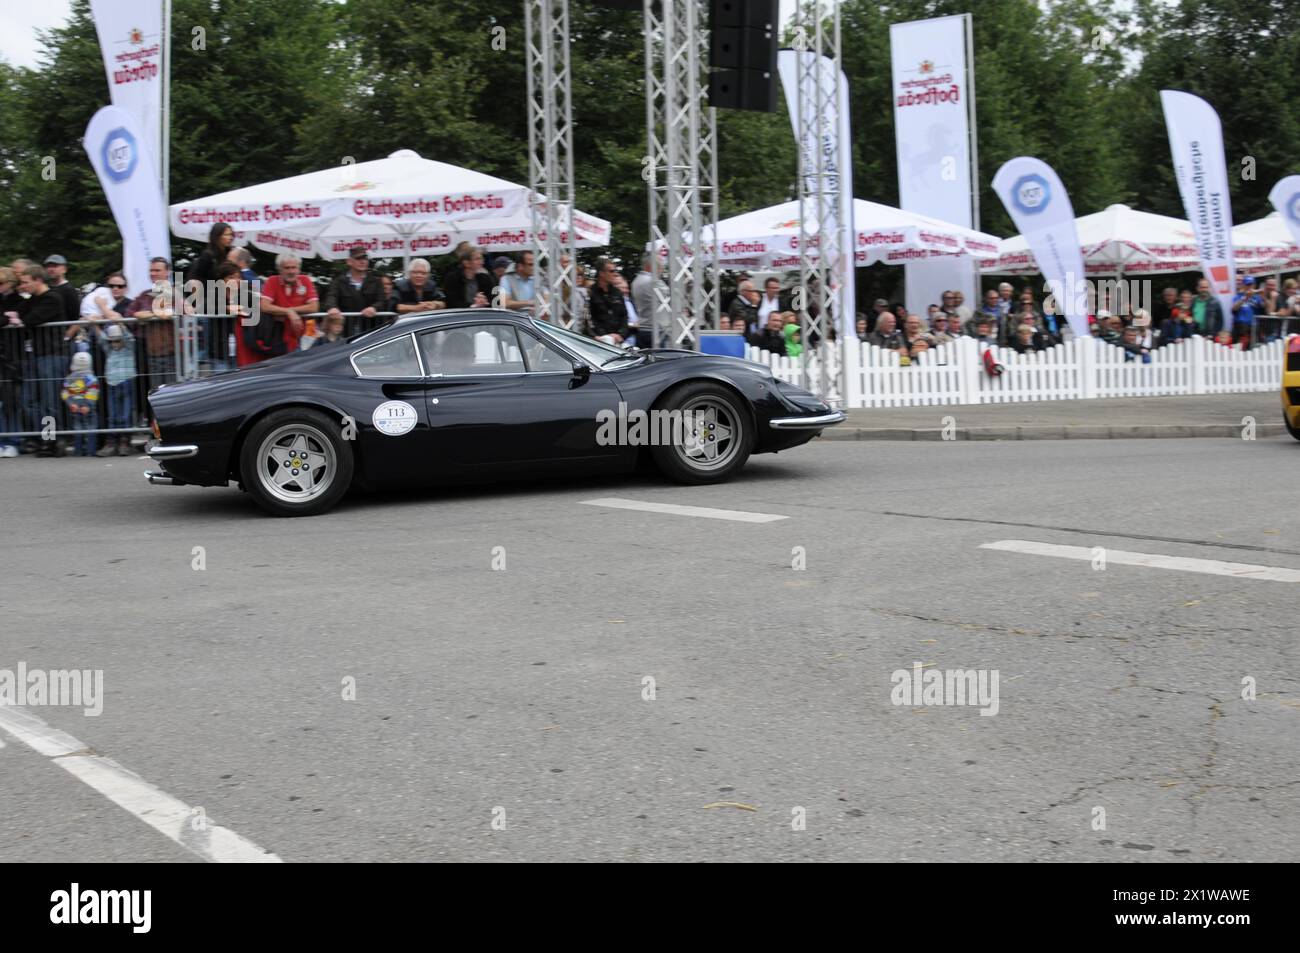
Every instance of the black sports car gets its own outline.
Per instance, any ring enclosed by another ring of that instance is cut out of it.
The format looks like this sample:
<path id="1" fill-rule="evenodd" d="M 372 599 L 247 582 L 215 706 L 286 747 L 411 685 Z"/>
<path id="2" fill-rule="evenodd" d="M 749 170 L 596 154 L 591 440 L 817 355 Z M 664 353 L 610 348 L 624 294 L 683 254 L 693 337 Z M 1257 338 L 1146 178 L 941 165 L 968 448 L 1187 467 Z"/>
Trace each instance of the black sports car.
<path id="1" fill-rule="evenodd" d="M 753 453 L 775 452 L 802 444 L 845 417 L 814 395 L 778 380 L 761 364 L 679 350 L 626 350 L 515 313 L 480 309 L 436 312 L 407 318 L 348 340 L 286 355 L 233 372 L 160 387 L 149 395 L 157 440 L 147 451 L 163 468 L 145 474 L 153 484 L 214 486 L 236 481 L 266 510 L 277 515 L 311 515 L 330 509 L 353 484 L 366 488 L 524 477 L 571 470 L 593 473 L 632 470 L 646 454 L 670 479 L 697 484 L 724 481 Z"/>

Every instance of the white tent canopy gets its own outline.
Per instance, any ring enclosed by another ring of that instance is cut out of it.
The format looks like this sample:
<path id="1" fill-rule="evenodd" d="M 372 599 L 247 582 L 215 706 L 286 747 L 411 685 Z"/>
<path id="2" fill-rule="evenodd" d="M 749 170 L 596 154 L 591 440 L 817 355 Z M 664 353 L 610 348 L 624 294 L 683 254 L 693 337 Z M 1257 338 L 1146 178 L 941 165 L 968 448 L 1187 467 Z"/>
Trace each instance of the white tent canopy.
<path id="1" fill-rule="evenodd" d="M 249 242 L 264 250 L 335 259 L 346 258 L 349 248 L 363 244 L 376 257 L 446 254 L 463 239 L 489 250 L 523 250 L 533 247 L 529 199 L 544 203 L 543 197 L 523 186 L 475 171 L 423 158 L 411 150 L 401 150 L 384 159 L 335 167 L 172 205 L 169 214 L 174 235 L 205 242 L 212 224 L 224 221 L 233 226 L 238 244 Z M 608 245 L 610 226 L 606 221 L 575 211 L 573 219 L 577 247 Z"/>
<path id="2" fill-rule="evenodd" d="M 1076 218 L 1076 227 L 1088 276 L 1147 275 L 1201 270 L 1201 265 L 1194 230 L 1186 220 L 1135 210 L 1123 204 L 1115 204 L 1102 211 Z M 998 257 L 982 266 L 985 274 L 1037 274 L 1040 269 L 1024 237 L 1019 235 L 1001 241 Z M 1263 240 L 1234 228 L 1235 259 L 1239 268 L 1245 271 L 1269 270 L 1270 256 Z"/>
<path id="3" fill-rule="evenodd" d="M 900 264 L 937 257 L 965 256 L 990 259 L 997 253 L 997 237 L 936 219 L 873 202 L 854 199 L 855 263 L 859 267 L 879 262 Z M 800 202 L 792 201 L 730 218 L 718 223 L 717 264 L 724 268 L 786 269 L 799 267 Z M 713 261 L 712 229 L 705 229 L 703 243 Z M 817 224 L 813 223 L 808 231 L 817 234 Z M 661 245 L 660 255 L 667 254 Z"/>
<path id="4" fill-rule="evenodd" d="M 1293 235 L 1280 214 L 1275 211 L 1264 218 L 1236 226 L 1233 230 L 1234 246 L 1238 248 L 1238 261 L 1242 258 L 1242 249 L 1250 249 L 1257 262 L 1248 270 L 1257 271 L 1288 271 L 1300 269 L 1300 246 L 1296 245 Z"/>

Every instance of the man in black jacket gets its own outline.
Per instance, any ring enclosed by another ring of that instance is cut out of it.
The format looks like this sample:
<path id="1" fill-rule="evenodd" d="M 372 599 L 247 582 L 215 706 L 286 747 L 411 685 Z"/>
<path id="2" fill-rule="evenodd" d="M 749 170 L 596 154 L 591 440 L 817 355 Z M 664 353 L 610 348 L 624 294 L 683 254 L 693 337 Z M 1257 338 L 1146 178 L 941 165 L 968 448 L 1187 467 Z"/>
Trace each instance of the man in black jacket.
<path id="1" fill-rule="evenodd" d="M 618 272 L 616 265 L 607 258 L 599 258 L 596 265 L 597 273 L 596 282 L 589 288 L 589 324 L 591 336 L 606 343 L 620 345 L 629 334 L 628 317 L 623 297 L 613 281 Z"/>
<path id="2" fill-rule="evenodd" d="M 24 374 L 24 400 L 28 413 L 28 428 L 34 430 L 43 429 L 43 418 L 52 416 L 58 430 L 64 427 L 60 392 L 63 380 L 68 371 L 69 356 L 59 327 L 47 328 L 42 326 L 66 320 L 61 296 L 49 287 L 47 274 L 43 267 L 32 265 L 20 277 L 20 290 L 30 296 L 22 320 L 33 350 L 28 354 Z M 41 455 L 62 454 L 65 442 L 60 438 L 55 443 L 45 442 L 42 446 Z"/>
<path id="3" fill-rule="evenodd" d="M 66 279 L 67 261 L 62 255 L 50 254 L 44 261 L 48 284 L 51 291 L 55 293 L 61 302 L 64 314 L 62 320 L 75 322 L 79 319 L 81 297 L 75 286 Z"/>
<path id="4" fill-rule="evenodd" d="M 368 251 L 362 246 L 355 246 L 349 252 L 346 271 L 332 279 L 320 304 L 330 317 L 337 317 L 344 313 L 358 313 L 367 318 L 373 317 L 383 304 L 385 295 L 381 278 L 369 270 Z"/>
<path id="5" fill-rule="evenodd" d="M 783 332 L 784 319 L 782 311 L 774 310 L 768 314 L 766 326 L 748 338 L 748 343 L 763 350 L 782 356 L 786 354 L 785 338 Z"/>
<path id="6" fill-rule="evenodd" d="M 457 253 L 458 267 L 445 276 L 442 290 L 447 308 L 484 308 L 491 307 L 496 286 L 494 277 L 483 269 L 483 252 L 478 248 L 469 244 Z"/>

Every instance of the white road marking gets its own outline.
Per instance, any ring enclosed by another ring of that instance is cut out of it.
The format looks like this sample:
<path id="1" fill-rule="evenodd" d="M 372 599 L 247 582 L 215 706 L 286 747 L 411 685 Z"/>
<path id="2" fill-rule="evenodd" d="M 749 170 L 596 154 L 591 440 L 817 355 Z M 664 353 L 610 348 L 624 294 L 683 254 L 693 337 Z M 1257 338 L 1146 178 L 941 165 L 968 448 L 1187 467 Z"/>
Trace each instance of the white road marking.
<path id="1" fill-rule="evenodd" d="M 1223 561 L 1121 551 L 1106 547 L 1103 552 L 1107 564 L 1130 565 L 1227 576 L 1243 579 L 1255 579 L 1296 583 L 1300 581 L 1300 570 L 1251 564 L 1227 562 Z M 1094 559 L 1094 548 L 1061 545 L 1027 540 L 1003 540 L 997 542 L 982 544 L 980 548 L 1044 556 L 1090 561 Z"/>
<path id="2" fill-rule="evenodd" d="M 584 505 L 589 505 L 693 517 L 728 520 L 755 523 L 764 523 L 787 519 L 787 516 L 733 510 L 639 501 L 622 498 L 601 498 L 580 502 Z"/>
<path id="3" fill-rule="evenodd" d="M 176 843 L 210 862 L 234 863 L 243 862 L 282 862 L 281 858 L 225 828 L 205 819 L 202 830 L 195 830 L 196 813 L 190 806 L 164 792 L 112 760 L 96 754 L 86 745 L 71 735 L 51 727 L 23 708 L 4 706 L 0 708 L 0 728 L 42 755 Z"/>

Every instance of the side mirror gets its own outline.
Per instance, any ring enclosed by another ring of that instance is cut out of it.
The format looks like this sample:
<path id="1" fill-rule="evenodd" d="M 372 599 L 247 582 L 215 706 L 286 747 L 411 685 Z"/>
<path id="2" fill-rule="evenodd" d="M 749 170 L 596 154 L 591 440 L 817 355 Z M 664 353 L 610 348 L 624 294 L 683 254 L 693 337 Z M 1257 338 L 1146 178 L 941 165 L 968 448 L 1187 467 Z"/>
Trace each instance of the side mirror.
<path id="1" fill-rule="evenodd" d="M 591 371 L 590 367 L 584 363 L 578 362 L 574 362 L 572 379 L 570 383 L 570 390 L 583 385 L 590 379 Z"/>

